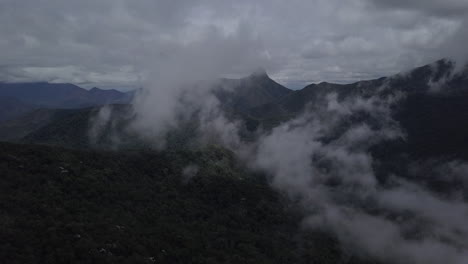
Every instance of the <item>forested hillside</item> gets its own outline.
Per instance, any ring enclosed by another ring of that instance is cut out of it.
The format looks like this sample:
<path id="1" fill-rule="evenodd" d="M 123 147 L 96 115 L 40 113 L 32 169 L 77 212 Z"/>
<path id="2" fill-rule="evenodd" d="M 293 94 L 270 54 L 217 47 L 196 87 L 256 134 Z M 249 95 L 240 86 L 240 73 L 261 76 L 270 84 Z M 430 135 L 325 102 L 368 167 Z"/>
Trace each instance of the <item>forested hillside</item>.
<path id="1" fill-rule="evenodd" d="M 338 245 L 331 236 L 313 232 L 299 233 L 300 214 L 265 182 L 264 176 L 250 173 L 239 164 L 230 152 L 214 146 L 203 149 L 183 152 L 131 152 L 127 153 L 75 151 L 58 148 L 1 143 L 0 148 L 0 224 L 0 259 L 6 263 L 309 263 L 314 260 L 320 263 L 350 263 L 354 258 L 340 251 Z"/>

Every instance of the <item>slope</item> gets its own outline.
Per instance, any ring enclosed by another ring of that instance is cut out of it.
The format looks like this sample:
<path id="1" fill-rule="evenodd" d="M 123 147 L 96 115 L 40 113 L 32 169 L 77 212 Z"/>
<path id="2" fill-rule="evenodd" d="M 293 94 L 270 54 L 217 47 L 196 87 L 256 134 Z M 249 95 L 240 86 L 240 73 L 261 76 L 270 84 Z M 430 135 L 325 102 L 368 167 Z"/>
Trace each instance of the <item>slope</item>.
<path id="1" fill-rule="evenodd" d="M 286 205 L 281 197 L 268 187 L 262 176 L 250 174 L 238 164 L 231 153 L 217 147 L 185 152 L 88 152 L 74 151 L 57 148 L 0 143 L 0 258 L 7 263 L 311 263 L 365 263 L 340 251 L 335 240 L 320 233 L 300 232 L 296 225 L 299 215 Z"/>
<path id="2" fill-rule="evenodd" d="M 238 112 L 246 112 L 248 109 L 268 103 L 276 102 L 293 91 L 277 83 L 273 80 L 263 71 L 257 71 L 249 76 L 241 79 L 221 79 L 216 85 L 214 92 L 220 101 L 225 110 L 230 110 Z"/>
<path id="3" fill-rule="evenodd" d="M 125 93 L 114 90 L 103 90 L 95 88 L 89 91 L 75 85 L 66 83 L 52 83 L 41 82 L 37 83 L 0 83 L 0 96 L 5 96 L 15 98 L 25 103 L 48 108 L 76 108 L 113 103 L 128 103 L 132 97 L 132 93 Z"/>
<path id="4" fill-rule="evenodd" d="M 0 97 L 0 122 L 18 117 L 36 108 L 37 106 L 30 104 L 25 103 L 13 97 L 1 96 Z"/>

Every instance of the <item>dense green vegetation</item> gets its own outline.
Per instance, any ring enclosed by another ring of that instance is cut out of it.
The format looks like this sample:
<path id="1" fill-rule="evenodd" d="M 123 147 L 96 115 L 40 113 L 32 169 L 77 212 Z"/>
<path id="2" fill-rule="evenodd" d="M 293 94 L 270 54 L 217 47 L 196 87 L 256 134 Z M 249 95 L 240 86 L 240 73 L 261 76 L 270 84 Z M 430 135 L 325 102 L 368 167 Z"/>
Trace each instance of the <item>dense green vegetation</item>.
<path id="1" fill-rule="evenodd" d="M 270 187 L 264 175 L 247 169 L 238 162 L 232 153 L 217 146 L 201 147 L 197 142 L 197 123 L 195 117 L 167 135 L 166 151 L 153 152 L 150 145 L 127 128 L 133 117 L 130 105 L 111 105 L 110 122 L 104 123 L 94 142 L 90 138 L 90 130 L 100 108 L 68 109 L 41 109 L 0 124 L 0 140 L 24 143 L 20 144 L 0 143 L 0 263 L 322 263 L 370 263 L 351 254 L 349 248 L 343 250 L 331 235 L 301 228 L 301 210 Z M 468 110 L 466 103 L 468 95 L 461 87 L 466 87 L 466 79 L 455 76 L 446 86 L 447 93 L 440 94 L 428 93 L 428 82 L 440 80 L 449 67 L 440 61 L 436 72 L 429 66 L 418 68 L 404 78 L 384 78 L 345 85 L 323 83 L 310 85 L 299 91 L 290 91 L 274 82 L 266 76 L 252 76 L 244 80 L 224 80 L 224 85 L 240 88 L 217 93 L 228 119 L 244 121 L 239 133 L 242 139 L 248 141 L 256 140 L 257 130 L 268 130 L 298 115 L 308 103 L 321 101 L 324 94 L 335 92 L 342 98 L 356 95 L 369 97 L 379 87 L 385 83 L 395 91 L 404 91 L 407 95 L 393 110 L 393 116 L 406 134 L 406 138 L 381 143 L 370 149 L 374 160 L 374 170 L 382 184 L 393 175 L 416 180 L 441 193 L 458 188 L 459 184 L 440 181 L 437 177 L 413 175 L 409 169 L 414 162 L 467 159 L 466 136 L 468 127 L 465 123 Z M 352 121 L 357 123 L 363 121 L 359 118 Z"/>
<path id="2" fill-rule="evenodd" d="M 232 153 L 214 146 L 202 150 L 154 152 L 99 152 L 68 150 L 43 146 L 21 145 L 0 143 L 0 258 L 3 263 L 311 263 L 343 263 L 352 263 L 352 259 L 340 253 L 338 245 L 333 238 L 320 234 L 301 231 L 298 226 L 300 217 L 276 192 L 271 189 L 262 176 L 250 173 L 237 163 Z"/>

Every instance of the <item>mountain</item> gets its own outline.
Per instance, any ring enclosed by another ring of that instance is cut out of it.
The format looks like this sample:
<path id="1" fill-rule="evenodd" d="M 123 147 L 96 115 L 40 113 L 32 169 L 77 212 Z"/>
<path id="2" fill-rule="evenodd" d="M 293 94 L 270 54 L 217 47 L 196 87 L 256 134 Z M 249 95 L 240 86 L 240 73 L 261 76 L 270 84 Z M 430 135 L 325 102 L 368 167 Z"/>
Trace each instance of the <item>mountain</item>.
<path id="1" fill-rule="evenodd" d="M 440 60 L 431 64 L 420 67 L 410 71 L 393 76 L 366 81 L 362 81 L 350 84 L 339 84 L 323 83 L 310 85 L 301 90 L 294 92 L 273 105 L 289 113 L 300 113 L 309 104 L 317 103 L 317 100 L 323 100 L 325 94 L 335 93 L 340 98 L 351 98 L 357 95 L 367 98 L 374 96 L 381 96 L 386 93 L 403 94 L 403 98 L 392 109 L 392 116 L 406 133 L 405 152 L 412 155 L 412 158 L 418 158 L 451 155 L 449 156 L 468 158 L 468 145 L 465 138 L 468 133 L 468 105 L 468 67 L 457 70 L 454 63 L 448 60 Z"/>
<path id="2" fill-rule="evenodd" d="M 214 93 L 220 101 L 223 107 L 227 110 L 231 110 L 239 112 L 245 112 L 249 109 L 255 107 L 280 100 L 292 92 L 293 91 L 279 84 L 270 78 L 265 71 L 261 70 L 254 73 L 247 77 L 239 79 L 221 79 L 215 86 Z"/>
<path id="3" fill-rule="evenodd" d="M 337 84 L 325 82 L 309 85 L 300 90 L 290 92 L 278 100 L 273 100 L 265 104 L 254 106 L 248 110 L 253 117 L 261 119 L 268 118 L 273 116 L 297 114 L 303 111 L 306 105 L 311 103 L 329 93 L 335 93 L 341 98 L 356 95 L 371 95 L 376 94 L 379 88 L 385 86 L 391 91 L 395 92 L 399 91 L 411 94 L 421 94 L 435 95 L 439 90 L 445 94 L 463 94 L 468 88 L 468 70 L 466 67 L 459 72 L 456 72 L 456 65 L 450 60 L 443 59 L 430 64 L 397 75 L 370 80 L 361 81 L 349 84 Z"/>
<path id="4" fill-rule="evenodd" d="M 415 94 L 409 95 L 396 112 L 395 118 L 405 130 L 407 134 L 407 150 L 416 158 L 436 156 L 450 156 L 454 158 L 461 158 L 468 159 L 468 144 L 466 140 L 466 135 L 468 135 L 468 90 L 462 93 L 442 95 L 420 94 Z"/>
<path id="5" fill-rule="evenodd" d="M 326 95 L 334 93 L 340 100 L 360 95 L 364 98 L 384 95 L 381 93 L 393 93 L 404 92 L 405 96 L 392 109 L 392 116 L 406 134 L 407 138 L 405 142 L 393 143 L 392 148 L 399 148 L 398 152 L 404 152 L 413 157 L 425 157 L 451 155 L 468 158 L 468 146 L 465 141 L 465 136 L 468 132 L 468 125 L 465 121 L 468 116 L 468 76 L 467 71 L 454 72 L 456 66 L 448 60 L 441 60 L 432 64 L 417 68 L 411 71 L 393 76 L 347 84 L 322 83 L 309 85 L 300 90 L 292 91 L 271 80 L 265 72 L 258 72 L 242 79 L 223 79 L 216 83 L 214 91 L 228 117 L 243 119 L 247 131 L 254 131 L 260 126 L 269 129 L 300 114 L 308 104 L 315 105 L 322 103 Z M 84 148 L 90 147 L 89 138 L 90 118 L 97 114 L 98 108 L 88 108 L 77 111 L 56 110 L 52 118 L 34 117 L 39 113 L 0 123 L 0 136 L 5 140 L 13 140 L 31 143 L 39 143 Z M 115 125 L 120 123 L 119 139 L 132 138 L 128 143 L 133 146 L 145 145 L 135 140 L 136 136 L 123 129 L 131 120 L 130 107 L 123 105 L 111 106 Z M 185 141 L 193 134 L 181 131 L 171 134 L 176 142 Z M 104 91 L 96 88 L 88 92 L 95 94 L 107 93 L 116 100 L 121 94 L 117 91 Z M 115 136 L 109 131 L 113 130 L 107 127 L 107 131 L 99 141 L 103 143 L 110 144 Z M 242 135 L 249 139 L 251 135 Z M 196 130 L 193 126 L 188 130 Z"/>
<path id="6" fill-rule="evenodd" d="M 14 97 L 2 96 L 0 96 L 0 122 L 3 121 L 17 117 L 18 117 L 38 107 L 34 105 L 22 102 L 22 101 Z"/>
<path id="7" fill-rule="evenodd" d="M 94 88 L 89 91 L 75 85 L 66 83 L 53 83 L 40 82 L 36 83 L 0 83 L 0 97 L 9 97 L 17 99 L 24 103 L 46 108 L 79 108 L 105 104 L 120 103 L 129 103 L 133 97 L 133 93 L 125 93 L 114 90 L 103 90 L 98 88 Z"/>
<path id="8" fill-rule="evenodd" d="M 67 109 L 57 110 L 50 119 L 41 126 L 32 130 L 27 134 L 16 140 L 25 143 L 30 143 L 52 145 L 57 145 L 65 147 L 78 149 L 95 148 L 99 148 L 103 146 L 111 149 L 114 145 L 113 139 L 116 135 L 113 133 L 123 134 L 120 144 L 123 147 L 125 140 L 130 140 L 135 144 L 131 139 L 131 135 L 126 132 L 124 123 L 129 121 L 125 117 L 132 113 L 130 105 L 109 105 L 109 110 L 112 114 L 112 123 L 118 127 L 108 127 L 111 125 L 107 123 L 97 142 L 90 142 L 90 134 L 93 124 L 93 118 L 98 115 L 100 108 L 95 107 L 76 109 Z"/>
<path id="9" fill-rule="evenodd" d="M 301 216 L 297 208 L 287 204 L 282 196 L 272 189 L 262 175 L 252 174 L 241 165 L 229 151 L 214 147 L 191 151 L 137 152 L 104 152 L 71 150 L 42 146 L 20 145 L 0 143 L 0 206 L 1 210 L 0 247 L 0 258 L 6 263 L 236 263 L 368 263 L 340 249 L 336 239 L 322 232 L 303 231 L 298 223 Z"/>
<path id="10" fill-rule="evenodd" d="M 300 90 L 295 91 L 275 104 L 277 104 L 283 109 L 288 112 L 295 113 L 301 112 L 307 104 L 328 93 L 336 93 L 341 99 L 348 96 L 359 95 L 369 96 L 377 94 L 377 90 L 384 86 L 390 91 L 394 93 L 399 91 L 411 94 L 419 94 L 436 95 L 438 91 L 446 95 L 450 94 L 465 93 L 468 88 L 468 69 L 466 68 L 460 72 L 456 72 L 455 64 L 450 60 L 442 59 L 431 64 L 416 68 L 410 71 L 398 74 L 393 76 L 370 80 L 361 81 L 349 84 L 337 84 L 324 82 L 317 84 L 311 84 Z"/>
<path id="11" fill-rule="evenodd" d="M 271 123 L 271 119 L 278 121 L 271 124 L 264 125 L 264 127 L 274 127 L 280 121 L 288 120 L 302 113 L 307 105 L 317 105 L 324 101 L 326 95 L 335 94 L 341 100 L 358 96 L 365 98 L 384 95 L 385 93 L 404 94 L 403 98 L 393 109 L 393 117 L 407 134 L 408 140 L 407 150 L 418 156 L 429 156 L 433 154 L 442 155 L 454 155 L 458 154 L 468 158 L 468 147 L 464 136 L 468 134 L 468 126 L 467 122 L 468 108 L 468 67 L 457 69 L 455 64 L 449 60 L 444 59 L 397 75 L 347 84 L 336 84 L 324 82 L 307 86 L 300 90 L 294 91 L 275 101 L 259 106 L 254 107 L 248 110 L 250 117 L 262 123 Z"/>
<path id="12" fill-rule="evenodd" d="M 363 81 L 350 84 L 337 84 L 325 82 L 309 85 L 300 90 L 296 91 L 277 103 L 281 108 L 290 113 L 298 113 L 303 111 L 306 105 L 318 99 L 321 99 L 325 95 L 331 93 L 337 93 L 340 98 L 357 94 L 372 93 L 383 84 L 386 78 L 382 78 L 373 80 Z"/>
<path id="13" fill-rule="evenodd" d="M 0 139 L 4 140 L 57 145 L 67 145 L 71 147 L 89 147 L 89 137 L 88 132 L 90 124 L 89 119 L 97 114 L 98 108 L 88 107 L 79 111 L 71 109 L 67 110 L 55 109 L 50 117 L 44 118 L 40 113 L 49 112 L 45 110 L 34 112 L 6 122 L 0 122 Z M 214 85 L 213 90 L 220 102 L 227 115 L 233 118 L 241 118 L 245 120 L 251 120 L 246 113 L 252 107 L 280 100 L 293 91 L 275 82 L 263 70 L 241 79 L 221 79 L 210 85 Z M 103 90 L 96 88 L 87 91 L 76 86 L 64 86 L 57 86 L 53 89 L 71 89 L 81 96 L 71 96 L 75 98 L 86 98 L 87 104 L 97 105 L 101 102 L 109 102 L 130 101 L 134 93 L 124 93 L 114 90 Z M 129 122 L 120 118 L 130 115 L 130 107 L 117 103 L 110 106 L 115 117 L 121 123 Z M 181 142 L 181 137 L 187 137 L 186 133 L 175 132 L 170 134 L 171 141 Z M 66 108 L 75 108 L 79 105 L 84 106 L 84 104 L 68 103 Z M 28 96 L 30 100 L 46 97 L 42 95 Z M 111 143 L 110 137 L 101 138 L 101 142 Z M 53 93 L 48 84 L 40 84 L 47 86 L 48 91 Z M 255 128 L 258 122 L 252 119 Z M 133 139 L 131 145 L 137 144 Z M 66 98 L 67 102 L 74 99 Z M 60 94 L 57 98 L 64 98 Z M 45 101 L 39 101 L 39 105 Z M 21 90 L 15 93 L 20 94 Z"/>
<path id="14" fill-rule="evenodd" d="M 113 89 L 104 90 L 96 87 L 93 87 L 93 88 L 89 90 L 90 98 L 90 100 L 96 104 L 96 105 L 107 104 L 115 104 L 119 103 L 121 104 L 130 102 L 133 97 L 134 96 L 133 91 L 124 93 Z"/>
<path id="15" fill-rule="evenodd" d="M 15 118 L 0 122 L 0 139 L 4 141 L 12 141 L 17 142 L 30 133 L 39 129 L 58 119 L 62 116 L 66 116 L 72 113 L 77 110 L 65 109 L 35 109 L 37 110 L 32 110 L 27 113 Z"/>

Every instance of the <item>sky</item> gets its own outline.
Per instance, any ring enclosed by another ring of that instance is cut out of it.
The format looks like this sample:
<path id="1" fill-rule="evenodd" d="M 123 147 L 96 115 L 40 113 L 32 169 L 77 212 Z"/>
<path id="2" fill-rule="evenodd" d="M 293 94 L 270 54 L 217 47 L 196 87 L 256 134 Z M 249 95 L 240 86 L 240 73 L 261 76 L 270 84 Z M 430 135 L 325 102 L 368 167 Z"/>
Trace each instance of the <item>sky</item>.
<path id="1" fill-rule="evenodd" d="M 0 81 L 15 82 L 33 81 L 70 82 L 86 87 L 96 86 L 125 89 L 141 86 L 148 75 L 163 71 L 166 64 L 171 63 L 170 70 L 178 68 L 173 62 L 184 63 L 183 58 L 194 67 L 199 63 L 203 65 L 215 58 L 216 75 L 227 77 L 238 77 L 247 75 L 255 69 L 263 67 L 273 79 L 293 89 L 301 88 L 308 84 L 323 81 L 344 83 L 390 75 L 446 57 L 458 59 L 467 58 L 467 53 L 463 47 L 468 37 L 468 1 L 464 0 L 289 0 L 226 1 L 214 0 L 183 0 L 179 1 L 147 0 L 126 1 L 122 0 L 88 0 L 74 1 L 52 0 L 0 0 Z"/>

